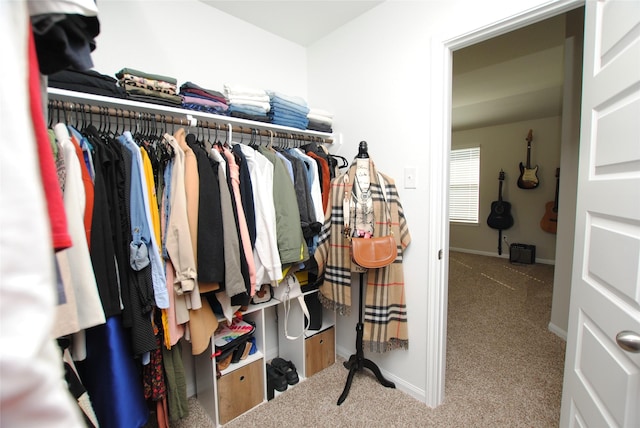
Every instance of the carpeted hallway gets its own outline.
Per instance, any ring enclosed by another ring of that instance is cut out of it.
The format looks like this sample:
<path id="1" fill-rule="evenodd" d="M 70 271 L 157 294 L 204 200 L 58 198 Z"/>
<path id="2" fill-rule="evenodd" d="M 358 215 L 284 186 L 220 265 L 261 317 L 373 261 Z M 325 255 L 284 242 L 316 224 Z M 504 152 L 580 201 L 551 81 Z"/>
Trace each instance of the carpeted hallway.
<path id="1" fill-rule="evenodd" d="M 224 426 L 229 428 L 262 427 L 551 427 L 558 426 L 563 372 L 565 342 L 547 330 L 550 315 L 553 277 L 553 265 L 513 265 L 505 259 L 453 252 L 450 257 L 447 362 L 445 403 L 434 410 L 399 390 L 383 388 L 367 371 L 356 375 L 347 399 L 340 407 L 335 404 L 342 390 L 348 373 L 340 361 L 289 390 Z M 195 400 L 191 398 L 189 417 L 171 425 L 175 427 L 215 427 Z"/>

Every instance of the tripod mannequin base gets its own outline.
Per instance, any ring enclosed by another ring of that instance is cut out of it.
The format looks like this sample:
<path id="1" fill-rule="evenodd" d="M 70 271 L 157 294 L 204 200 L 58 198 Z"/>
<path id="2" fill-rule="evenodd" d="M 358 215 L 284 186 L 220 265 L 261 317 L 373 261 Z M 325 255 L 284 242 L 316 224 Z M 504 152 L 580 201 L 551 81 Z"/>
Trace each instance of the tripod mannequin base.
<path id="1" fill-rule="evenodd" d="M 356 328 L 357 334 L 357 341 L 356 346 L 357 350 L 356 354 L 351 355 L 348 361 L 344 363 L 345 368 L 349 369 L 349 372 L 345 386 L 342 393 L 337 402 L 337 405 L 341 405 L 347 397 L 354 377 L 357 371 L 361 371 L 365 368 L 369 369 L 375 375 L 377 379 L 384 387 L 391 388 L 395 388 L 395 384 L 389 380 L 385 379 L 377 365 L 371 360 L 364 358 L 362 343 L 363 324 L 359 322 Z"/>

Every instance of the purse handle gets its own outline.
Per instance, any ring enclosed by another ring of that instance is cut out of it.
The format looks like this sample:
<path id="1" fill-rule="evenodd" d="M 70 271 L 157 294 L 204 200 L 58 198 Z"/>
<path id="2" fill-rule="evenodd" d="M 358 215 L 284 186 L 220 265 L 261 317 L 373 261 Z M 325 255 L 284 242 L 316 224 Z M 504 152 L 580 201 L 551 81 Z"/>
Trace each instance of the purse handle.
<path id="1" fill-rule="evenodd" d="M 303 336 L 308 331 L 310 324 L 310 314 L 300 287 L 300 285 L 294 274 L 288 274 L 286 277 L 286 283 L 284 292 L 280 299 L 283 304 L 285 316 L 284 325 L 284 329 L 285 335 L 288 340 L 296 340 Z M 303 331 L 297 336 L 293 336 L 288 333 L 288 328 L 291 300 L 296 297 L 306 318 L 306 320 Z M 294 292 L 295 296 L 291 296 L 292 291 Z M 282 283 L 279 287 L 283 286 Z"/>
<path id="2" fill-rule="evenodd" d="M 390 209 L 387 202 L 386 195 L 386 186 L 383 178 L 381 174 L 378 172 L 379 185 L 380 185 L 387 213 L 387 217 L 389 229 L 389 233 L 393 236 L 393 232 L 391 226 L 391 220 Z"/>

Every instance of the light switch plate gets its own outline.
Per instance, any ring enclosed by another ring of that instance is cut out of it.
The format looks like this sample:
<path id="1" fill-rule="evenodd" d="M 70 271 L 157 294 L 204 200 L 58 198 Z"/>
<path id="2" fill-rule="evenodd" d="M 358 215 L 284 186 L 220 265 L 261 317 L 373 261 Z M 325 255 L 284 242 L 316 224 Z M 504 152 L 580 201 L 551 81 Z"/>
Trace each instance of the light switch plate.
<path id="1" fill-rule="evenodd" d="M 407 189 L 415 189 L 417 186 L 417 171 L 415 167 L 405 167 L 404 172 L 404 188 Z"/>

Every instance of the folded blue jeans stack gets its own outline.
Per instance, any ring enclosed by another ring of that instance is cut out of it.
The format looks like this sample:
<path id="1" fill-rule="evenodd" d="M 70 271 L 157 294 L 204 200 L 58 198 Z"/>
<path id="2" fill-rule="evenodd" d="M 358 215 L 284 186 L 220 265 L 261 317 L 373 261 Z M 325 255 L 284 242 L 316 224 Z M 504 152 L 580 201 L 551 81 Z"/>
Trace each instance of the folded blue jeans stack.
<path id="1" fill-rule="evenodd" d="M 305 100 L 301 97 L 285 95 L 279 92 L 271 91 L 267 91 L 270 99 L 270 103 L 271 107 L 269 113 L 271 119 L 271 123 L 279 125 L 292 127 L 300 129 L 306 129 L 309 121 L 307 117 L 309 109 Z"/>

